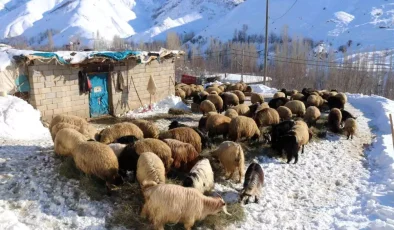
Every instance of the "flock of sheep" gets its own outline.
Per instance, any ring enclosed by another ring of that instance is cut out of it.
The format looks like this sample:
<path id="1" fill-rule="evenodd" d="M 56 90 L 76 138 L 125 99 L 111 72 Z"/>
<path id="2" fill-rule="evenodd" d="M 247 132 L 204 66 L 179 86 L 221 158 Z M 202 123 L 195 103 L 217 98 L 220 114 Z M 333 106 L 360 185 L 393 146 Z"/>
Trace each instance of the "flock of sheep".
<path id="1" fill-rule="evenodd" d="M 176 94 L 184 99 L 193 98 L 192 108 L 197 109 L 203 113 L 197 127 L 189 127 L 176 121 L 170 124 L 168 131 L 161 132 L 154 122 L 140 119 L 116 124 L 99 132 L 82 118 L 70 115 L 56 115 L 49 126 L 54 143 L 56 154 L 73 158 L 77 168 L 89 175 L 94 175 L 105 181 L 108 195 L 114 186 L 118 186 L 123 183 L 128 171 L 133 172 L 131 180 L 137 179 L 144 197 L 144 203 L 141 213 L 141 217 L 148 217 L 156 229 L 164 229 L 165 223 L 183 223 L 186 229 L 190 229 L 196 221 L 221 211 L 229 215 L 224 200 L 219 196 L 205 196 L 204 193 L 212 191 L 214 187 L 214 173 L 211 166 L 212 158 L 218 160 L 225 172 L 226 179 L 232 179 L 235 174 L 238 184 L 244 179 L 243 188 L 240 192 L 240 202 L 248 203 L 250 198 L 254 197 L 254 201 L 258 202 L 264 181 L 264 171 L 255 159 L 245 171 L 245 157 L 241 145 L 236 142 L 246 139 L 252 142 L 266 141 L 270 143 L 272 148 L 280 153 L 286 152 L 288 163 L 294 158 L 297 164 L 300 148 L 304 153 L 304 147 L 312 137 L 310 126 L 314 125 L 324 110 L 330 110 L 327 125 L 332 132 L 342 131 L 341 124 L 345 123 L 343 129 L 348 136 L 353 136 L 357 127 L 354 117 L 343 108 L 347 100 L 345 94 L 332 91 L 305 89 L 300 93 L 283 89 L 275 94 L 273 99 L 266 103 L 262 94 L 254 93 L 250 87 L 242 83 L 235 84 L 212 85 L 205 89 L 200 85 L 176 84 Z M 183 180 L 182 185 L 166 184 L 166 176 L 172 170 L 184 173 L 188 176 Z M 206 157 L 200 156 L 203 150 L 211 147 L 212 141 L 216 136 L 223 136 L 224 141 Z M 251 93 L 251 105 L 245 105 L 245 93 Z"/>

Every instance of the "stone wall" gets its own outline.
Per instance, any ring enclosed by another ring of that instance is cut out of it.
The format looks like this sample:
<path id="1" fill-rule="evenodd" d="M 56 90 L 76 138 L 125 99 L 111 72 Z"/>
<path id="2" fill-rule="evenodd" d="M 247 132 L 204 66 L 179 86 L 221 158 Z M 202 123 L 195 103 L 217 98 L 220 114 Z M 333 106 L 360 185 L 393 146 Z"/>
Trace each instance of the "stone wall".
<path id="1" fill-rule="evenodd" d="M 84 94 L 80 95 L 78 81 L 78 68 L 73 68 L 69 66 L 57 65 L 53 62 L 47 63 L 37 62 L 28 67 L 29 74 L 29 80 L 31 88 L 30 95 L 30 103 L 37 109 L 41 111 L 44 120 L 51 120 L 54 115 L 61 114 L 68 114 L 80 116 L 85 118 L 89 118 L 89 94 Z M 152 99 L 153 102 L 158 101 L 170 95 L 174 94 L 174 64 L 171 59 L 160 62 L 154 61 L 148 64 L 137 64 L 135 60 L 130 60 L 122 66 L 115 66 L 114 71 L 109 74 L 108 81 L 110 85 L 108 88 L 110 108 L 110 113 L 114 115 L 118 115 L 141 106 L 149 103 L 150 96 L 147 90 L 147 84 L 151 75 L 154 79 L 158 89 L 156 94 Z M 123 74 L 126 88 L 123 92 L 116 89 L 117 75 L 119 71 Z M 137 91 L 134 89 L 133 80 Z M 137 92 L 141 100 L 138 99 Z"/>

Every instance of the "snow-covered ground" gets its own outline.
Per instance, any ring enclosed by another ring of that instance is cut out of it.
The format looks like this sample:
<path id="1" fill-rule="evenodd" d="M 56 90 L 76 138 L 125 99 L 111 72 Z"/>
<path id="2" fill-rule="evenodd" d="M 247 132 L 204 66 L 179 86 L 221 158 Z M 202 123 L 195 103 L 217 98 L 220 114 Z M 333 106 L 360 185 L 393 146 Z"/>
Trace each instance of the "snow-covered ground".
<path id="1" fill-rule="evenodd" d="M 384 98 L 374 96 L 348 95 L 350 101 L 345 107 L 356 116 L 359 128 L 356 137 L 352 140 L 348 140 L 343 136 L 328 134 L 326 139 L 312 142 L 305 147 L 305 153 L 300 155 L 299 164 L 285 164 L 283 159 L 276 159 L 260 156 L 259 160 L 265 173 L 265 184 L 259 205 L 251 203 L 244 206 L 247 220 L 232 225 L 227 229 L 375 229 L 394 229 L 394 153 L 388 123 L 388 113 L 394 113 L 394 102 Z M 60 159 L 54 157 L 53 145 L 48 131 L 44 132 L 30 133 L 36 137 L 34 141 L 22 135 L 25 129 L 17 124 L 19 120 L 11 119 L 6 125 L 15 127 L 14 134 L 21 134 L 18 140 L 0 134 L 0 229 L 107 229 L 106 220 L 116 204 L 107 199 L 93 201 L 80 186 L 80 182 L 73 179 L 67 179 L 59 174 Z M 227 183 L 215 185 L 215 190 L 222 193 L 226 202 L 235 202 L 240 184 Z M 172 97 L 157 105 L 155 112 L 166 113 L 168 108 L 181 102 Z M 21 103 L 15 103 L 15 113 L 19 111 L 27 116 L 35 113 L 30 106 Z M 170 121 L 163 119 L 156 121 L 161 129 L 166 129 Z M 265 94 L 277 91 L 260 85 L 255 87 Z M 29 121 L 35 127 L 42 126 L 37 115 Z M 0 106 L 0 114 L 12 111 L 9 106 Z M 11 97 L 5 99 L 0 97 L 5 105 L 4 101 L 16 101 L 21 100 Z M 181 123 L 196 124 L 196 120 L 186 119 Z M 0 116 L 0 128 L 6 121 Z"/>

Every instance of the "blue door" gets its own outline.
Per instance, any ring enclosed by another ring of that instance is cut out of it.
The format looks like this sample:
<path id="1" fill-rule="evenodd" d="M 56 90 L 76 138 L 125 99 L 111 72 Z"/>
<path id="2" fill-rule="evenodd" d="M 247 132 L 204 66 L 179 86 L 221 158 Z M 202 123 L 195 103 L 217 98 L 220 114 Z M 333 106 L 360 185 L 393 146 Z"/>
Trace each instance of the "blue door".
<path id="1" fill-rule="evenodd" d="M 90 117 L 97 117 L 103 115 L 109 114 L 108 94 L 107 87 L 107 73 L 99 73 L 95 74 L 90 74 L 89 76 L 90 82 L 91 80 L 92 88 L 90 94 L 89 102 L 90 112 Z"/>

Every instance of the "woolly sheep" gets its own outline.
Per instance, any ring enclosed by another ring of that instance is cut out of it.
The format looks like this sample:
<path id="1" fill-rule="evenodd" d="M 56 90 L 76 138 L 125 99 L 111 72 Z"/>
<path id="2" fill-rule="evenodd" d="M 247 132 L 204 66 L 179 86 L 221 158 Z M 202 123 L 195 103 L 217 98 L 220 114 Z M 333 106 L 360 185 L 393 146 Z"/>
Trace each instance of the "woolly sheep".
<path id="1" fill-rule="evenodd" d="M 339 98 L 343 104 L 346 104 L 347 102 L 347 98 L 346 94 L 343 93 L 339 93 L 334 96 L 338 98 Z"/>
<path id="2" fill-rule="evenodd" d="M 108 145 L 113 151 L 118 158 L 123 151 L 127 145 L 125 144 L 116 143 L 112 143 Z"/>
<path id="3" fill-rule="evenodd" d="M 248 105 L 244 104 L 239 104 L 241 105 L 234 106 L 230 108 L 233 109 L 237 112 L 239 116 L 248 116 L 248 115 L 250 111 L 250 109 Z"/>
<path id="4" fill-rule="evenodd" d="M 251 93 L 251 102 L 252 104 L 259 103 L 261 104 L 264 103 L 264 98 L 263 94 L 255 93 Z"/>
<path id="5" fill-rule="evenodd" d="M 181 99 L 185 99 L 186 98 L 186 94 L 185 91 L 180 88 L 176 88 L 175 91 L 175 96 L 177 96 L 181 98 Z"/>
<path id="6" fill-rule="evenodd" d="M 276 98 L 286 98 L 286 97 L 285 93 L 281 92 L 276 92 L 273 96 L 274 100 Z"/>
<path id="7" fill-rule="evenodd" d="M 233 93 L 237 96 L 239 100 L 239 104 L 243 104 L 245 100 L 245 94 L 240 90 L 235 90 L 231 92 Z"/>
<path id="8" fill-rule="evenodd" d="M 117 157 L 111 148 L 107 145 L 97 142 L 90 141 L 86 142 L 79 143 L 76 147 L 73 152 L 73 157 L 75 164 L 80 170 L 86 174 L 90 175 L 94 175 L 105 181 L 108 194 L 110 193 L 110 189 L 111 185 L 119 185 L 123 183 L 122 177 L 118 173 L 119 166 Z"/>
<path id="9" fill-rule="evenodd" d="M 289 121 L 283 121 L 276 125 L 273 125 L 271 129 L 270 140 L 271 138 L 271 146 L 272 148 L 277 150 L 280 151 L 280 147 L 281 147 L 278 143 L 279 138 L 287 133 L 293 128 L 296 123 L 292 120 L 287 120 Z"/>
<path id="10" fill-rule="evenodd" d="M 147 138 L 145 139 L 139 140 L 134 143 L 134 148 L 137 154 L 140 155 L 145 152 L 153 152 L 163 161 L 166 171 L 167 174 L 171 168 L 173 161 L 171 148 L 164 142 L 160 140 L 151 138 Z"/>
<path id="11" fill-rule="evenodd" d="M 123 136 L 133 135 L 139 139 L 143 138 L 143 133 L 141 129 L 139 127 L 132 123 L 128 122 L 122 122 L 124 123 L 119 123 L 112 126 L 101 131 L 100 135 L 99 133 L 100 138 L 100 142 L 107 144 L 112 143 L 119 138 Z"/>
<path id="12" fill-rule="evenodd" d="M 185 169 L 190 169 L 199 155 L 195 148 L 190 144 L 186 143 L 173 139 L 164 139 L 163 141 L 170 147 L 173 160 L 173 164 L 174 168 L 179 168 L 183 165 Z"/>
<path id="13" fill-rule="evenodd" d="M 191 128 L 185 127 L 179 127 L 181 128 L 177 128 L 170 130 L 169 130 L 160 134 L 159 137 L 161 140 L 166 139 L 175 139 L 183 142 L 188 143 L 193 145 L 199 154 L 201 152 L 202 148 L 201 138 L 197 132 Z"/>
<path id="14" fill-rule="evenodd" d="M 245 178 L 243 186 L 243 188 L 240 193 L 240 197 L 239 201 L 242 202 L 245 196 L 246 197 L 248 198 L 244 201 L 246 205 L 249 201 L 249 198 L 253 196 L 255 197 L 255 203 L 258 203 L 258 200 L 261 195 L 261 190 L 263 186 L 264 182 L 264 174 L 263 170 L 259 164 L 256 161 L 249 165 L 245 174 Z"/>
<path id="15" fill-rule="evenodd" d="M 223 93 L 219 96 L 223 99 L 224 106 L 223 104 L 223 109 L 226 110 L 230 106 L 237 106 L 239 103 L 239 99 L 237 95 L 233 93 L 227 92 Z"/>
<path id="16" fill-rule="evenodd" d="M 245 92 L 251 93 L 253 90 L 251 86 L 247 86 L 245 90 Z"/>
<path id="17" fill-rule="evenodd" d="M 132 135 L 127 135 L 129 136 L 124 136 L 119 138 L 114 142 L 116 143 L 125 144 L 129 144 L 134 143 L 139 140 L 139 139 Z"/>
<path id="18" fill-rule="evenodd" d="M 208 117 L 206 124 L 206 130 L 208 131 L 208 135 L 210 138 L 214 137 L 218 135 L 223 135 L 223 137 L 226 137 L 228 133 L 229 127 L 231 120 L 232 119 L 221 114 L 216 114 Z"/>
<path id="19" fill-rule="evenodd" d="M 185 93 L 185 98 L 189 98 L 192 94 L 193 90 L 192 89 L 189 85 L 183 85 L 180 87 Z"/>
<path id="20" fill-rule="evenodd" d="M 277 109 L 278 107 L 283 106 L 288 102 L 289 102 L 289 99 L 285 98 L 274 98 L 276 99 L 271 99 L 268 104 L 270 108 L 272 108 Z"/>
<path id="21" fill-rule="evenodd" d="M 217 87 L 222 91 L 220 92 L 223 92 L 225 91 L 225 86 L 223 85 L 221 85 Z"/>
<path id="22" fill-rule="evenodd" d="M 139 119 L 135 120 L 129 121 L 139 127 L 143 133 L 144 138 L 158 138 L 159 134 L 159 129 L 157 125 L 153 122 L 141 119 Z"/>
<path id="23" fill-rule="evenodd" d="M 319 97 L 321 96 L 314 95 L 310 95 L 307 99 L 307 105 L 310 106 L 321 107 L 319 106 L 323 105 L 323 98 Z"/>
<path id="24" fill-rule="evenodd" d="M 340 131 L 340 123 L 342 119 L 342 115 L 340 110 L 336 108 L 332 108 L 330 112 L 328 118 L 328 124 L 329 128 L 332 132 L 337 133 Z"/>
<path id="25" fill-rule="evenodd" d="M 216 114 L 219 114 L 216 112 L 208 112 L 206 115 L 201 117 L 199 121 L 198 128 L 198 129 L 202 131 L 206 131 L 205 126 L 206 128 L 206 122 L 209 116 Z"/>
<path id="26" fill-rule="evenodd" d="M 355 118 L 357 117 L 355 117 L 349 112 L 343 109 L 341 109 L 342 118 L 341 123 L 343 123 L 349 118 L 357 119 Z"/>
<path id="27" fill-rule="evenodd" d="M 54 141 L 56 136 L 59 131 L 65 128 L 68 128 L 73 129 L 79 132 L 79 127 L 68 123 L 62 122 L 60 122 L 53 126 L 51 130 L 50 131 L 52 138 L 53 142 Z"/>
<path id="28" fill-rule="evenodd" d="M 233 109 L 227 109 L 224 115 L 232 119 L 233 118 L 237 117 L 238 115 L 237 111 Z"/>
<path id="29" fill-rule="evenodd" d="M 216 92 L 218 94 L 222 92 L 219 88 L 215 87 L 210 87 L 206 89 L 207 90 L 204 90 L 210 94 L 212 92 Z"/>
<path id="30" fill-rule="evenodd" d="M 137 163 L 137 172 L 136 174 L 137 180 L 140 184 L 142 186 L 144 182 L 148 182 L 152 181 L 159 184 L 163 183 L 164 185 L 165 181 L 165 169 L 164 165 L 162 161 L 155 153 L 149 152 L 145 152 L 140 155 L 140 156 Z"/>
<path id="31" fill-rule="evenodd" d="M 57 134 L 55 138 L 54 145 L 54 150 L 56 154 L 63 156 L 71 156 L 73 152 L 73 151 L 78 144 L 86 141 L 88 139 L 80 133 L 74 129 L 70 128 L 65 128 L 60 130 Z"/>
<path id="32" fill-rule="evenodd" d="M 192 127 L 192 129 L 198 133 L 201 139 L 202 143 L 202 148 L 206 148 L 210 146 L 211 144 L 207 135 L 203 133 L 200 129 L 201 128 Z M 189 127 L 185 125 L 180 123 L 177 121 L 173 121 L 169 126 L 169 130 L 181 127 Z M 204 128 L 206 123 L 206 121 L 204 124 Z M 212 113 L 211 111 L 210 113 Z M 216 112 L 215 114 L 217 114 Z"/>
<path id="33" fill-rule="evenodd" d="M 200 92 L 204 91 L 204 87 L 201 85 L 197 85 L 196 88 L 197 91 Z"/>
<path id="34" fill-rule="evenodd" d="M 300 101 L 294 100 L 295 101 L 290 101 L 285 104 L 285 107 L 289 108 L 292 112 L 292 114 L 294 114 L 298 116 L 303 117 L 306 111 L 305 105 L 304 103 Z"/>
<path id="35" fill-rule="evenodd" d="M 221 110 L 222 112 L 223 106 L 223 101 L 221 97 L 219 95 L 215 94 L 211 94 L 207 96 L 207 100 L 211 101 L 215 106 L 216 110 L 220 112 Z"/>
<path id="36" fill-rule="evenodd" d="M 216 108 L 214 104 L 209 100 L 206 100 L 202 101 L 199 108 L 203 115 L 204 115 L 209 112 L 216 112 Z"/>
<path id="37" fill-rule="evenodd" d="M 278 124 L 280 121 L 280 117 L 278 113 L 275 109 L 270 108 L 266 108 L 259 111 L 255 114 L 254 119 L 258 127 L 262 127 L 267 126 Z"/>
<path id="38" fill-rule="evenodd" d="M 197 104 L 201 104 L 202 101 L 206 100 L 206 99 L 209 94 L 207 92 L 203 91 L 204 92 L 200 92 L 193 96 L 193 103 Z"/>
<path id="39" fill-rule="evenodd" d="M 295 161 L 294 163 L 295 165 L 298 161 L 298 153 L 302 145 L 302 153 L 304 153 L 304 147 L 309 141 L 311 137 L 307 124 L 303 121 L 299 120 L 295 121 L 295 125 L 293 127 L 286 135 L 279 137 L 278 145 L 283 149 L 284 149 L 287 154 L 287 163 L 290 163 L 293 157 L 295 157 Z"/>
<path id="40" fill-rule="evenodd" d="M 212 152 L 212 156 L 213 156 L 219 160 L 223 166 L 225 173 L 226 179 L 231 179 L 234 173 L 234 172 L 238 171 L 239 177 L 238 181 L 240 184 L 242 180 L 244 175 L 244 166 L 245 162 L 244 157 L 244 153 L 242 148 L 240 144 L 230 141 L 224 141 L 219 145 L 217 149 Z"/>
<path id="41" fill-rule="evenodd" d="M 290 120 L 292 117 L 292 113 L 290 109 L 284 106 L 280 106 L 276 109 L 279 115 L 282 120 Z"/>
<path id="42" fill-rule="evenodd" d="M 327 100 L 328 106 L 330 109 L 336 108 L 339 109 L 344 109 L 344 104 L 342 99 L 338 97 L 334 96 L 330 96 Z"/>
<path id="43" fill-rule="evenodd" d="M 141 217 L 145 218 L 148 216 L 150 220 L 154 224 L 154 228 L 160 230 L 164 230 L 164 224 L 169 223 L 183 223 L 186 230 L 191 230 L 195 222 L 204 219 L 209 215 L 213 215 L 218 213 L 222 210 L 226 214 L 230 215 L 227 211 L 225 201 L 221 198 L 204 196 L 197 189 L 191 188 L 186 188 L 178 185 L 170 184 L 161 184 L 157 185 L 153 182 L 145 182 L 143 185 L 143 193 L 145 202 L 141 212 Z"/>
<path id="44" fill-rule="evenodd" d="M 249 116 L 252 117 L 257 113 L 262 110 L 265 109 L 270 108 L 268 104 L 268 103 L 265 102 L 261 104 L 255 103 L 258 105 L 256 109 L 254 109 L 252 108 L 256 105 L 253 105 L 249 106 L 250 110 L 250 112 Z"/>
<path id="45" fill-rule="evenodd" d="M 304 120 L 308 125 L 309 126 L 316 123 L 316 121 L 320 118 L 321 114 L 320 110 L 315 106 L 309 106 L 306 111 L 305 115 L 304 116 Z M 312 94 L 310 97 L 313 96 Z"/>
<path id="46" fill-rule="evenodd" d="M 291 97 L 291 100 L 297 100 L 301 101 L 304 100 L 305 96 L 303 94 L 299 93 L 296 94 Z"/>
<path id="47" fill-rule="evenodd" d="M 61 115 L 57 115 L 52 119 L 50 124 L 49 129 L 51 131 L 53 126 L 54 126 L 58 123 L 62 122 L 64 123 L 68 123 L 76 126 L 80 126 L 83 124 L 87 124 L 87 122 L 86 120 L 82 118 L 77 116 L 71 115 L 59 114 Z"/>
<path id="48" fill-rule="evenodd" d="M 241 138 L 244 137 L 249 139 L 250 138 L 253 140 L 258 139 L 260 136 L 260 131 L 257 126 L 254 120 L 251 118 L 243 116 L 239 116 L 231 120 L 229 128 L 229 136 L 232 141 L 237 141 Z"/>
<path id="49" fill-rule="evenodd" d="M 357 124 L 356 120 L 352 118 L 348 118 L 345 122 L 344 128 L 343 129 L 346 135 L 348 140 L 350 136 L 352 140 L 353 138 L 353 137 L 357 130 Z"/>
<path id="50" fill-rule="evenodd" d="M 205 158 L 197 162 L 194 166 L 190 171 L 189 175 L 184 179 L 183 184 L 184 187 L 191 187 L 195 188 L 202 193 L 211 191 L 214 187 L 214 174 L 210 163 L 208 159 Z"/>

